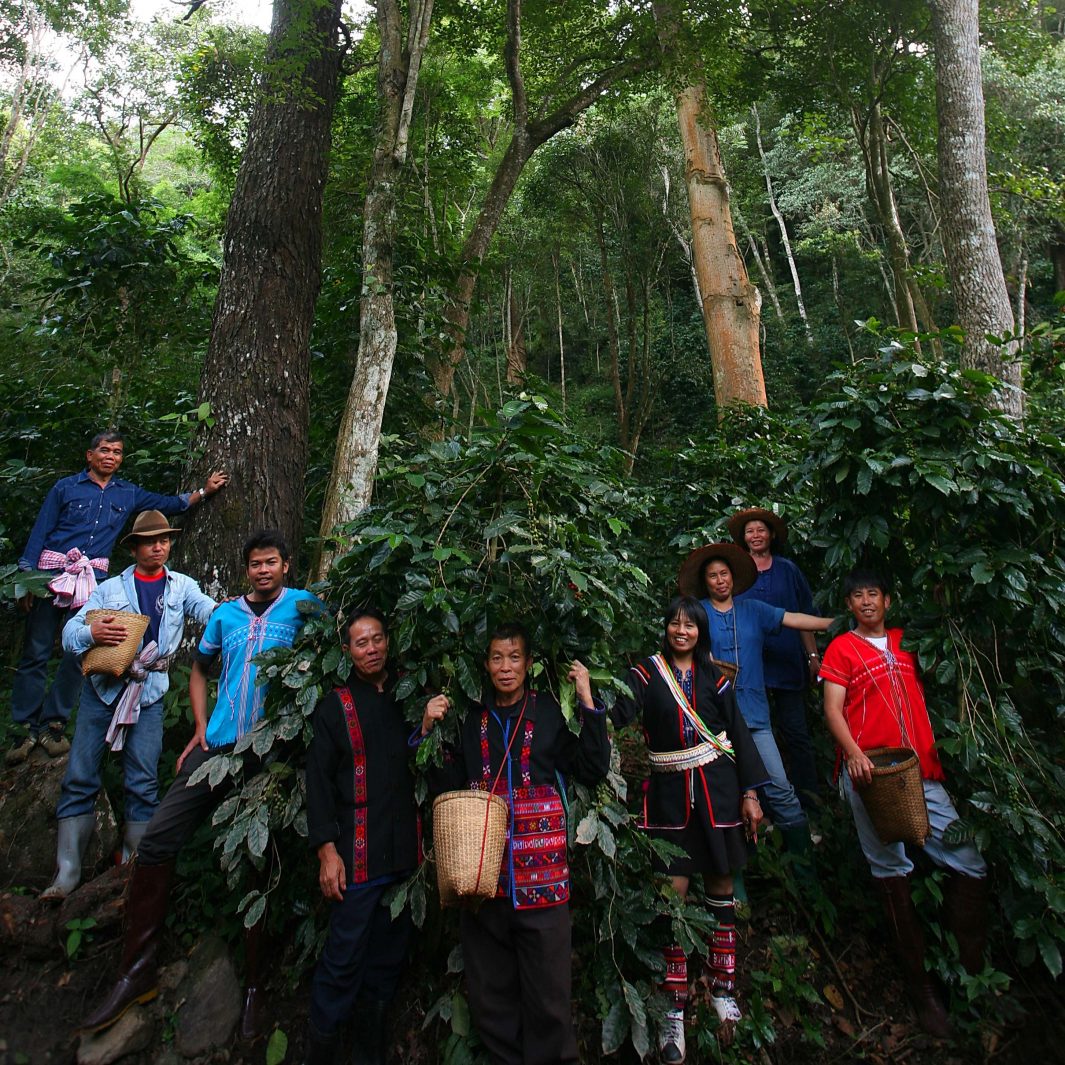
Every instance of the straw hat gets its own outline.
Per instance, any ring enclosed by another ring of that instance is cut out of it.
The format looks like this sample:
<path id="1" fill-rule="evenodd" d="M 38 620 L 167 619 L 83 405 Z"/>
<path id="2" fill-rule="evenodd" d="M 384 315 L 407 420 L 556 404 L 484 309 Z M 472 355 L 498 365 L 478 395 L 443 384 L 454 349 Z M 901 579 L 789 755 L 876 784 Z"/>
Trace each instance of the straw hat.
<path id="1" fill-rule="evenodd" d="M 787 525 L 781 517 L 771 511 L 758 507 L 754 507 L 741 510 L 732 515 L 727 522 L 727 528 L 734 541 L 742 547 L 746 548 L 744 534 L 747 523 L 753 520 L 762 521 L 772 531 L 774 544 L 781 545 L 787 541 Z"/>
<path id="2" fill-rule="evenodd" d="M 170 526 L 165 516 L 159 510 L 149 510 L 140 513 L 136 516 L 131 531 L 120 540 L 121 545 L 127 546 L 142 538 L 150 538 L 168 534 L 172 536 L 180 533 L 181 529 Z"/>
<path id="3" fill-rule="evenodd" d="M 757 568 L 749 553 L 732 543 L 713 543 L 699 548 L 690 553 L 680 568 L 677 581 L 680 591 L 684 594 L 701 599 L 707 596 L 706 587 L 700 587 L 703 567 L 707 560 L 714 557 L 719 557 L 726 560 L 733 574 L 733 595 L 737 595 L 749 589 L 757 581 Z"/>

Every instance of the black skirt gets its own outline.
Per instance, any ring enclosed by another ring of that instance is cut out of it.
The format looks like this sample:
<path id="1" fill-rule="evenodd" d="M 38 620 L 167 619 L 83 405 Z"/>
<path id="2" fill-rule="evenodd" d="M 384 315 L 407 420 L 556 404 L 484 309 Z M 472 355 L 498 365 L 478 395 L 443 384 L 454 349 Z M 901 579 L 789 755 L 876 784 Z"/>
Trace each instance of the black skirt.
<path id="1" fill-rule="evenodd" d="M 673 857 L 667 862 L 653 855 L 654 872 L 667 875 L 689 877 L 696 874 L 722 876 L 742 870 L 747 863 L 747 846 L 745 829 L 741 826 L 718 828 L 705 827 L 694 809 L 688 824 L 684 828 L 672 829 L 655 828 L 646 830 L 652 838 L 664 840 L 684 849 L 686 855 Z"/>

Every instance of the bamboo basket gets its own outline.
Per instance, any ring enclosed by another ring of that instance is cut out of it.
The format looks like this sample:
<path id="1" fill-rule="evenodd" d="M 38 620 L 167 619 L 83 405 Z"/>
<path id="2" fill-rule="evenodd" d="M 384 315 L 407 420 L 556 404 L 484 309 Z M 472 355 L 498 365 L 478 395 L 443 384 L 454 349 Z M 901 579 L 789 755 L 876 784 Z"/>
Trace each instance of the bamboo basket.
<path id="1" fill-rule="evenodd" d="M 438 888 L 442 906 L 453 906 L 463 900 L 491 898 L 495 896 L 507 837 L 508 806 L 502 797 L 477 790 L 458 790 L 442 793 L 433 802 L 433 836 Z"/>
<path id="2" fill-rule="evenodd" d="M 133 612 L 99 609 L 86 612 L 85 619 L 90 626 L 97 619 L 111 617 L 126 627 L 127 635 L 121 644 L 113 646 L 94 646 L 84 656 L 82 662 L 82 675 L 106 675 L 116 678 L 124 677 L 133 662 L 150 620 L 147 616 Z"/>
<path id="3" fill-rule="evenodd" d="M 859 794 L 883 844 L 892 844 L 900 842 L 923 847 L 931 832 L 924 794 L 919 759 L 911 748 L 876 748 L 863 752 L 874 763 L 872 783 L 859 785 Z"/>
<path id="4" fill-rule="evenodd" d="M 727 680 L 734 683 L 738 672 L 738 666 L 734 663 L 715 659 L 711 659 L 713 664 Z"/>

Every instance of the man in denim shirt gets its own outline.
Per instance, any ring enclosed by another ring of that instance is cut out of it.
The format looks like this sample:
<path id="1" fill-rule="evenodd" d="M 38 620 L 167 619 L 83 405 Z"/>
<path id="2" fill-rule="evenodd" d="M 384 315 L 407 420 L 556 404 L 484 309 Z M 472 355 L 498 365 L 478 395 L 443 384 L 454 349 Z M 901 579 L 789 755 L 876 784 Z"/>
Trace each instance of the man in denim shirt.
<path id="1" fill-rule="evenodd" d="M 213 472 L 203 488 L 173 496 L 154 493 L 115 477 L 123 458 L 123 437 L 115 431 L 95 434 L 86 453 L 86 470 L 58 481 L 48 492 L 18 563 L 21 570 L 42 569 L 55 574 L 49 586 L 55 597 L 51 599 L 25 597 L 20 604 L 28 615 L 22 655 L 12 687 L 12 720 L 17 735 L 5 758 L 9 766 L 24 761 L 37 742 L 53 758 L 69 751 L 64 729 L 79 695 L 82 681 L 79 665 L 71 653 L 63 656 L 46 699 L 45 692 L 48 665 L 58 629 L 86 600 L 96 586 L 96 574 L 107 575 L 109 555 L 125 523 L 136 511 L 154 509 L 166 514 L 180 513 L 220 490 L 228 482 L 225 473 Z"/>
<path id="2" fill-rule="evenodd" d="M 63 630 L 63 650 L 80 658 L 93 647 L 118 645 L 126 638 L 126 628 L 113 616 L 98 617 L 90 623 L 86 615 L 91 610 L 139 612 L 150 620 L 131 670 L 122 678 L 96 674 L 82 690 L 73 744 L 56 812 L 58 822 L 57 873 L 42 897 L 59 900 L 71 892 L 80 882 L 82 855 L 95 823 L 94 807 L 101 784 L 101 763 L 106 747 L 122 752 L 125 795 L 124 853 L 127 858 L 136 848 L 158 803 L 157 772 L 163 737 L 163 697 L 169 687 L 168 666 L 183 641 L 186 617 L 205 625 L 216 606 L 193 579 L 166 567 L 173 539 L 181 531 L 170 526 L 161 511 L 139 513 L 132 530 L 121 542 L 130 548 L 135 564 L 98 586 Z"/>

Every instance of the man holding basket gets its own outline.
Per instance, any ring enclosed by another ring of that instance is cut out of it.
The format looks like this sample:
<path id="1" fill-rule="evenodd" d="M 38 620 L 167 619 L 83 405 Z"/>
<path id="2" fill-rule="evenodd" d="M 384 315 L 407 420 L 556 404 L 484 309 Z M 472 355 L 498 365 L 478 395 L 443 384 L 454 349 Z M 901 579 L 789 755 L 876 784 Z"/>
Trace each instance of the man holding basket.
<path id="1" fill-rule="evenodd" d="M 134 562 L 123 573 L 100 584 L 63 629 L 63 650 L 81 659 L 94 648 L 118 648 L 130 641 L 127 626 L 132 620 L 148 620 L 142 639 L 128 648 L 133 661 L 121 676 L 96 672 L 82 689 L 74 739 L 57 808 L 57 873 L 42 897 L 61 901 L 80 883 L 83 852 L 95 826 L 95 802 L 101 786 L 101 764 L 106 748 L 122 752 L 125 794 L 124 859 L 134 852 L 158 804 L 157 775 L 163 737 L 163 698 L 169 687 L 168 665 L 181 646 L 186 618 L 204 625 L 217 605 L 192 578 L 166 567 L 174 537 L 182 530 L 171 526 L 162 512 L 152 509 L 137 515 L 131 532 L 120 541 L 131 550 Z"/>
<path id="2" fill-rule="evenodd" d="M 875 766 L 868 753 L 878 748 L 910 748 L 918 758 L 930 833 L 924 845 L 925 854 L 948 873 L 946 892 L 946 924 L 957 940 L 961 963 L 970 974 L 983 971 L 987 866 L 973 842 L 948 842 L 944 833 L 959 817 L 943 784 L 944 777 L 914 656 L 902 648 L 903 630 L 884 626 L 891 599 L 886 582 L 877 574 L 866 570 L 853 570 L 844 580 L 845 601 L 856 622 L 854 629 L 832 640 L 824 656 L 819 676 L 823 679 L 826 723 L 837 744 L 837 772 L 841 793 L 850 805 L 861 845 L 879 892 L 907 978 L 908 990 L 923 1029 L 937 1038 L 950 1038 L 950 1023 L 931 976 L 924 968 L 924 937 L 910 893 L 910 876 L 914 867 L 902 842 L 884 843 L 862 798 L 862 789 L 873 782 Z"/>
<path id="3" fill-rule="evenodd" d="M 473 788 L 504 798 L 510 823 L 501 868 L 490 873 L 497 885 L 495 897 L 461 913 L 460 932 L 472 1017 L 492 1062 L 501 1065 L 560 1065 L 579 1061 L 571 1004 L 571 929 L 565 809 L 562 794 L 568 774 L 591 788 L 608 772 L 610 752 L 604 709 L 593 703 L 588 670 L 575 661 L 567 675 L 574 682 L 583 722 L 579 737 L 569 730 L 558 702 L 550 693 L 534 691 L 527 682 L 532 659 L 529 635 L 521 624 L 499 625 L 490 636 L 485 663 L 489 684 L 482 704 L 472 704 L 460 723 L 458 749 L 446 749 L 444 768 L 433 775 L 433 791 Z M 436 696 L 427 705 L 421 731 L 426 734 L 451 706 L 445 696 Z"/>

